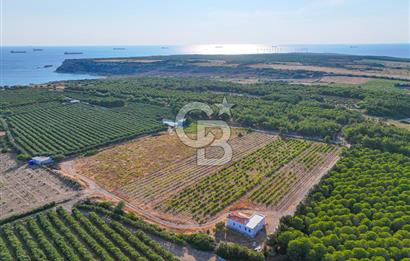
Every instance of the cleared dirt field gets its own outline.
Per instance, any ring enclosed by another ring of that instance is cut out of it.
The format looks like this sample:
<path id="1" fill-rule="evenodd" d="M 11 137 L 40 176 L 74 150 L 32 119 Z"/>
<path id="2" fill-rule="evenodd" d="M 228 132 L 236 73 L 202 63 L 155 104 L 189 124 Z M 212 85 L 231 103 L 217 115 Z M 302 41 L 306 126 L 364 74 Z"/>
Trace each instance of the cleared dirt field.
<path id="1" fill-rule="evenodd" d="M 387 77 L 401 79 L 410 80 L 409 69 L 395 69 L 387 68 L 383 70 L 378 71 L 374 70 L 364 70 L 366 68 L 354 68 L 350 69 L 329 67 L 317 66 L 304 65 L 284 64 L 253 64 L 248 66 L 252 68 L 264 69 L 287 70 L 295 71 L 298 70 L 329 73 L 347 75 L 361 76 L 376 77 Z M 358 69 L 364 69 L 360 72 Z"/>
<path id="2" fill-rule="evenodd" d="M 18 165 L 14 159 L 13 160 L 9 154 L 0 154 L 0 219 L 2 219 L 15 214 L 25 212 L 51 202 L 59 202 L 70 199 L 76 196 L 79 192 L 73 184 L 63 179 L 58 175 L 47 170 L 40 168 L 33 169 L 29 168 L 25 165 Z"/>
<path id="3" fill-rule="evenodd" d="M 410 131 L 410 123 L 405 123 L 395 120 L 388 120 L 387 123 L 393 125 L 397 127 L 406 129 Z"/>
<path id="4" fill-rule="evenodd" d="M 80 174 L 94 179 L 97 183 L 108 190 L 114 190 L 132 181 L 134 178 L 146 175 L 158 169 L 163 168 L 171 163 L 188 157 L 194 154 L 195 150 L 185 145 L 180 141 L 175 133 L 170 134 L 165 134 L 157 136 L 150 136 L 134 140 L 134 141 L 104 150 L 91 157 L 82 158 L 75 162 L 75 167 Z"/>
<path id="5" fill-rule="evenodd" d="M 324 83 L 328 83 L 347 84 L 353 84 L 355 85 L 367 83 L 369 80 L 369 78 L 359 77 L 338 76 L 326 76 L 322 78 L 321 78 L 319 82 Z"/>
<path id="6" fill-rule="evenodd" d="M 131 182 L 135 179 L 149 174 L 153 172 L 166 167 L 173 163 L 187 158 L 195 154 L 196 150 L 183 144 L 175 133 L 172 131 L 167 133 L 162 133 L 157 136 L 149 136 L 137 139 L 102 151 L 93 156 L 79 159 L 73 163 L 75 168 L 79 174 L 90 178 L 94 180 L 108 191 L 113 191 Z M 231 135 L 231 139 L 235 137 L 240 133 L 245 133 L 245 131 L 240 129 L 233 129 Z M 221 131 L 210 129 L 214 133 L 216 137 L 220 137 Z M 193 130 L 190 127 L 187 131 L 188 135 L 194 138 L 193 134 L 188 133 Z"/>
<path id="7" fill-rule="evenodd" d="M 197 66 L 212 67 L 232 67 L 234 68 L 239 66 L 239 64 L 237 64 L 227 63 L 226 61 L 222 60 L 208 60 L 210 61 L 198 62 L 193 64 Z"/>
<path id="8" fill-rule="evenodd" d="M 188 186 L 195 183 L 204 177 L 209 175 L 216 170 L 225 166 L 206 166 L 198 165 L 196 155 L 193 155 L 143 177 L 117 190 L 116 193 L 136 203 L 148 206 L 148 207 L 157 206 L 162 202 Z M 232 147 L 233 153 L 232 161 L 238 160 L 249 154 L 273 140 L 276 136 L 258 133 L 251 133 L 240 137 L 234 138 L 229 142 Z M 217 158 L 220 151 L 210 148 L 207 153 L 209 158 Z"/>

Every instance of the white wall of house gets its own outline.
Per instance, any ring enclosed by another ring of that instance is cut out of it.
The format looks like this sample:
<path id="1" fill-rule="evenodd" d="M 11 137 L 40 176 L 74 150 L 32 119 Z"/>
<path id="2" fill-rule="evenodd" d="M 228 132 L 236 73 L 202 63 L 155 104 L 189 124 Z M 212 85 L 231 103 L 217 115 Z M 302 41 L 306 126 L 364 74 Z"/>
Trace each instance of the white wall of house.
<path id="1" fill-rule="evenodd" d="M 255 237 L 257 233 L 261 230 L 262 230 L 265 225 L 265 219 L 263 216 L 263 219 L 254 227 L 253 228 L 249 227 L 245 224 L 245 225 L 228 218 L 226 222 L 226 226 L 231 229 L 246 235 L 250 237 Z"/>

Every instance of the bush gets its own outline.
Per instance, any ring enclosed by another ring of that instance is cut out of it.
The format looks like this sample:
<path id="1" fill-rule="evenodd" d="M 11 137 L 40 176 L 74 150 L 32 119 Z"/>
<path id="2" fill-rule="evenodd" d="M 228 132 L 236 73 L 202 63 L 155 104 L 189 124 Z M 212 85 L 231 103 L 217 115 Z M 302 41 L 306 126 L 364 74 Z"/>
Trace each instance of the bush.
<path id="1" fill-rule="evenodd" d="M 17 155 L 17 159 L 22 161 L 26 161 L 30 159 L 31 157 L 30 155 L 22 153 L 21 153 Z"/>
<path id="2" fill-rule="evenodd" d="M 221 257 L 229 260 L 242 261 L 261 261 L 265 260 L 264 256 L 262 253 L 254 251 L 240 245 L 231 243 L 220 243 L 216 251 L 217 255 Z"/>
<path id="3" fill-rule="evenodd" d="M 92 156 L 96 154 L 97 152 L 97 150 L 90 150 L 85 153 L 84 154 L 85 157 Z"/>
<path id="4" fill-rule="evenodd" d="M 212 237 L 207 234 L 202 233 L 199 233 L 195 234 L 189 234 L 191 235 L 185 234 L 180 234 L 180 237 L 188 243 L 193 247 L 200 250 L 205 251 L 214 251 L 216 245 L 215 241 Z"/>
<path id="5" fill-rule="evenodd" d="M 114 213 L 123 215 L 124 214 L 124 210 L 125 206 L 126 205 L 124 201 L 120 201 L 116 206 L 114 209 Z"/>
<path id="6" fill-rule="evenodd" d="M 51 156 L 54 161 L 62 161 L 60 160 L 64 159 L 64 155 L 60 154 L 56 154 Z"/>

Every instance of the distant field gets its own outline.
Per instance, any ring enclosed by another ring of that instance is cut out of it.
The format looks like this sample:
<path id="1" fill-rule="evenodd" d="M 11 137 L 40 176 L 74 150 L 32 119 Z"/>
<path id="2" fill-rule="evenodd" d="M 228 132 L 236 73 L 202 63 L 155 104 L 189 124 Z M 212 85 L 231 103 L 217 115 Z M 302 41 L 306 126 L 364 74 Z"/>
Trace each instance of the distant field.
<path id="1" fill-rule="evenodd" d="M 276 64 L 256 64 L 250 65 L 251 68 L 262 69 L 270 69 L 290 71 L 305 71 L 326 73 L 327 75 L 331 74 L 348 76 L 347 75 L 355 76 L 376 77 L 388 77 L 397 79 L 410 80 L 409 71 L 407 68 L 400 69 L 396 69 L 386 68 L 382 70 L 379 68 L 371 68 L 368 64 L 364 65 L 359 64 L 355 67 L 351 67 L 347 65 L 344 67 L 334 67 L 316 66 L 295 64 L 281 63 Z M 361 69 L 363 70 L 356 70 Z"/>
<path id="2" fill-rule="evenodd" d="M 49 102 L 55 100 L 61 99 L 63 93 L 59 92 L 55 92 L 48 89 L 30 88 L 24 88 L 18 89 L 0 89 L 0 112 L 7 107 L 12 106 L 12 107 L 21 105 L 28 104 L 43 102 Z"/>
<path id="3" fill-rule="evenodd" d="M 138 135 L 151 133 L 165 129 L 160 120 L 163 115 L 168 115 L 169 111 L 167 109 L 152 105 L 134 104 L 116 109 L 111 109 L 100 107 L 91 106 L 86 104 L 65 104 L 57 102 L 34 104 L 21 107 L 10 108 L 13 114 L 6 117 L 6 122 L 8 123 L 10 131 L 15 141 L 22 150 L 31 155 L 69 155 L 86 151 L 101 145 L 118 141 Z"/>
<path id="4" fill-rule="evenodd" d="M 410 124 L 408 123 L 403 123 L 399 121 L 395 120 L 388 120 L 387 123 L 395 126 L 401 128 L 406 129 L 410 131 Z"/>

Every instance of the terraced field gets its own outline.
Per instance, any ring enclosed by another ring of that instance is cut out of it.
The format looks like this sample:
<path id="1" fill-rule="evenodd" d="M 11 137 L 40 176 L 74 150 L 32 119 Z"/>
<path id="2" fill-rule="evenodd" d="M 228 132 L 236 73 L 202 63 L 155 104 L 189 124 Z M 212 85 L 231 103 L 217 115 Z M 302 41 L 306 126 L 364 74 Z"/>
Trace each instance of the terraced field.
<path id="1" fill-rule="evenodd" d="M 152 133 L 164 129 L 160 121 L 161 116 L 170 114 L 168 110 L 157 106 L 149 105 L 135 104 L 119 109 L 109 109 L 82 104 L 59 104 L 53 101 L 52 103 L 35 105 L 26 105 L 31 108 L 15 108 L 15 113 L 6 118 L 11 133 L 20 150 L 32 155 L 69 155 L 78 153 L 89 150 L 101 145 L 118 141 L 131 137 L 143 134 Z"/>

